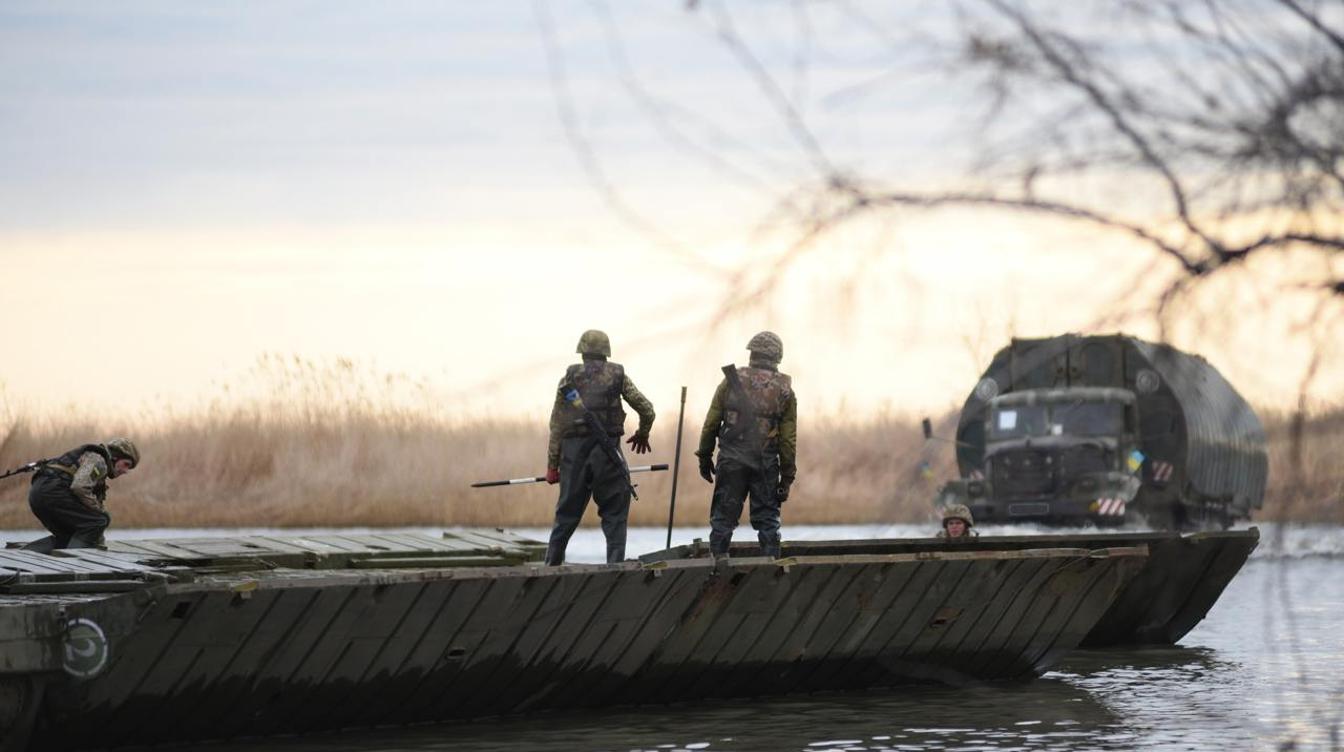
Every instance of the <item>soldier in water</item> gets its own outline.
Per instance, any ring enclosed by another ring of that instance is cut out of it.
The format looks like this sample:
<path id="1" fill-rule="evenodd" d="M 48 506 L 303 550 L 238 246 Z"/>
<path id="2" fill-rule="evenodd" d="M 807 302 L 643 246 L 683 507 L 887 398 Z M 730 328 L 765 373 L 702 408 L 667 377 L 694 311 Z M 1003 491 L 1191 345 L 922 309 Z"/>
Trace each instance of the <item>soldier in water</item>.
<path id="1" fill-rule="evenodd" d="M 637 455 L 650 451 L 649 432 L 656 416 L 650 402 L 641 394 L 620 364 L 608 361 L 611 351 L 608 335 L 595 329 L 582 334 L 576 349 L 583 362 L 569 366 L 558 390 L 551 415 L 546 481 L 561 486 L 545 561 L 549 565 L 563 564 L 569 539 L 580 522 L 590 497 L 596 502 L 607 546 L 606 557 L 608 564 L 625 560 L 626 529 L 632 488 L 624 461 L 620 454 L 619 437 L 623 434 L 625 414 L 620 401 L 624 399 L 639 416 L 639 427 L 627 442 Z M 603 429 L 594 432 L 582 411 L 589 410 Z M 582 402 L 565 399 L 572 389 Z M 608 448 L 601 447 L 600 442 L 608 442 Z"/>
<path id="2" fill-rule="evenodd" d="M 978 532 L 973 530 L 974 523 L 971 511 L 966 505 L 958 504 L 944 508 L 942 522 L 942 528 L 937 537 L 952 540 L 967 540 L 978 536 Z"/>
<path id="3" fill-rule="evenodd" d="M 697 455 L 702 478 L 714 484 L 711 506 L 710 552 L 717 557 L 727 556 L 733 532 L 738 524 L 745 498 L 750 496 L 749 519 L 759 539 L 762 555 L 777 558 L 780 554 L 780 507 L 787 499 L 796 475 L 796 400 L 790 377 L 777 370 L 783 354 L 782 340 L 775 334 L 766 330 L 753 336 L 747 346 L 751 356 L 747 367 L 724 366 L 725 377 L 716 390 L 704 423 Z M 716 439 L 719 447 L 717 465 L 714 460 Z"/>
<path id="4" fill-rule="evenodd" d="M 140 458 L 139 451 L 128 438 L 115 438 L 103 444 L 85 444 L 53 459 L 40 462 L 33 477 L 29 494 L 30 509 L 51 535 L 25 545 L 23 549 L 45 553 L 66 548 L 89 548 L 102 545 L 104 532 L 110 524 L 110 516 L 104 507 L 108 480 L 123 476 L 137 466 Z"/>

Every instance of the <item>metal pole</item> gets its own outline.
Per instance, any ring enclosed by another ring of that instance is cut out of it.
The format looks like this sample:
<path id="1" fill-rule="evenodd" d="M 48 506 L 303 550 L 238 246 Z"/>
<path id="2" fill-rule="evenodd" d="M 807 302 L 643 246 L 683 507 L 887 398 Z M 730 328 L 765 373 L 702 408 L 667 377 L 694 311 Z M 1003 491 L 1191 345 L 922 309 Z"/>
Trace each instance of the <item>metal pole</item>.
<path id="1" fill-rule="evenodd" d="M 670 498 L 666 548 L 670 549 L 675 508 L 675 502 L 680 462 L 687 387 L 683 386 L 681 390 L 679 416 L 673 464 L 673 473 Z"/>
<path id="2" fill-rule="evenodd" d="M 471 487 L 476 488 L 504 486 L 546 482 L 545 476 L 534 476 L 522 478 L 471 483 Z M 628 467 L 629 473 L 667 471 L 669 466 L 665 463 L 639 466 Z"/>

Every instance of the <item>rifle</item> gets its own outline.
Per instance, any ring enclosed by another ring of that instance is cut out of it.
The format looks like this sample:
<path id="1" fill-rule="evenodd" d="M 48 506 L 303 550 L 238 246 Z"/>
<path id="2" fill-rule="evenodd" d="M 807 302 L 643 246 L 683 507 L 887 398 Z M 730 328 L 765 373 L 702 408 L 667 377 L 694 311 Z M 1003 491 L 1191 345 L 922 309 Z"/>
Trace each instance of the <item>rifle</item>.
<path id="1" fill-rule="evenodd" d="M 7 478 L 19 474 L 33 472 L 41 468 L 53 460 L 50 459 L 44 459 L 31 462 L 14 469 L 6 472 L 0 475 L 0 479 Z"/>
<path id="2" fill-rule="evenodd" d="M 608 436 L 606 428 L 599 419 L 583 402 L 579 390 L 570 384 L 562 384 L 560 391 L 562 398 L 571 406 L 581 411 L 582 421 L 607 455 L 609 460 L 624 470 L 626 483 L 633 499 L 638 499 L 635 487 L 630 478 L 630 469 L 619 449 L 617 437 Z"/>
<path id="3" fill-rule="evenodd" d="M 477 482 L 471 484 L 472 488 L 491 487 L 537 483 L 546 481 L 545 475 L 513 479 Z M 629 473 L 665 471 L 669 469 L 669 464 L 658 464 L 628 467 Z"/>

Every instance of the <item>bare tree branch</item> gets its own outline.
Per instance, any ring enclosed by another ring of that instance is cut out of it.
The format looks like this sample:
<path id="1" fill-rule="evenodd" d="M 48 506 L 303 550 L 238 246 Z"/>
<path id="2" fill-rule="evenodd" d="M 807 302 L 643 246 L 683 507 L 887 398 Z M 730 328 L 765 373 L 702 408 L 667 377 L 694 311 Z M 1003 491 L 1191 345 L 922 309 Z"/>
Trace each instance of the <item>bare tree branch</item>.
<path id="1" fill-rule="evenodd" d="M 1128 117 L 1091 81 L 1083 77 L 1079 66 L 1065 58 L 1035 24 L 1029 22 L 1023 15 L 1000 0 L 986 0 L 988 4 L 1015 21 L 1019 28 L 1064 81 L 1083 92 L 1098 109 L 1106 114 L 1115 128 L 1128 139 L 1146 163 L 1160 174 L 1166 182 L 1178 216 L 1189 231 L 1200 238 L 1217 253 L 1223 252 L 1221 246 L 1196 225 L 1191 217 L 1183 185 L 1167 163 L 1129 121 Z M 1187 269 L 1192 269 L 1196 266 L 1177 251 Z"/>
<path id="2" fill-rule="evenodd" d="M 837 173 L 821 145 L 816 139 L 793 103 L 738 34 L 730 16 L 722 3 L 716 3 L 717 34 L 743 67 L 754 77 L 760 89 L 778 112 L 799 145 L 803 148 L 818 171 L 832 176 Z"/>
<path id="3" fill-rule="evenodd" d="M 1344 36 L 1325 26 L 1318 15 L 1309 12 L 1294 0 L 1277 0 L 1280 4 L 1289 9 L 1312 27 L 1327 37 L 1339 51 L 1344 52 Z"/>
<path id="4" fill-rule="evenodd" d="M 558 113 L 566 137 L 570 144 L 592 186 L 613 213 L 623 221 L 652 240 L 657 248 L 681 261 L 689 267 L 708 274 L 717 275 L 722 271 L 672 237 L 628 204 L 608 177 L 590 144 L 583 135 L 574 109 L 564 62 L 554 24 L 544 0 L 534 0 L 534 12 L 545 44 L 547 61 Z"/>

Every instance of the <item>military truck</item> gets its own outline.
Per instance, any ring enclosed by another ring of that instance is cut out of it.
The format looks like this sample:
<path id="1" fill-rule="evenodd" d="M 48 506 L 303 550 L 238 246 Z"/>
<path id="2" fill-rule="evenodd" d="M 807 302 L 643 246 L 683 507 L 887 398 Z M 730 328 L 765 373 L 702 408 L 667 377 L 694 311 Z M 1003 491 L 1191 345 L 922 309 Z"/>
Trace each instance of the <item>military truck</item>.
<path id="1" fill-rule="evenodd" d="M 970 507 L 978 524 L 1028 522 L 1058 525 L 1098 525 L 1145 524 L 1158 529 L 1224 529 L 1262 506 L 1268 464 L 1263 427 L 1254 410 L 1207 360 L 1166 345 L 1123 335 L 1091 336 L 1067 334 L 1039 339 L 1016 339 L 997 353 L 962 407 L 955 442 L 960 479 L 947 483 L 939 492 L 936 506 L 963 503 Z"/>

